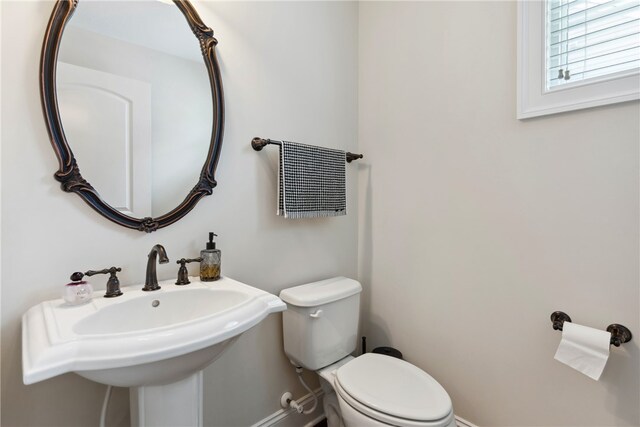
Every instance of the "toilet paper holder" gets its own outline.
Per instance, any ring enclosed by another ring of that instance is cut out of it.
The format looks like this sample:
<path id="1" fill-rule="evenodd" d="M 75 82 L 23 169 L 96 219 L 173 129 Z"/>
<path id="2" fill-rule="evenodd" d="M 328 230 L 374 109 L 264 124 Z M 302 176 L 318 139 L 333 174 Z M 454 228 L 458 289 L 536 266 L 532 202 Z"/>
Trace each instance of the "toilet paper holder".
<path id="1" fill-rule="evenodd" d="M 611 334 L 610 344 L 618 347 L 622 344 L 628 342 L 632 339 L 631 331 L 625 326 L 618 324 L 611 324 L 605 330 Z M 556 311 L 551 314 L 551 318 L 553 329 L 562 331 L 564 322 L 566 321 L 571 322 L 571 318 L 565 313 L 561 311 Z"/>

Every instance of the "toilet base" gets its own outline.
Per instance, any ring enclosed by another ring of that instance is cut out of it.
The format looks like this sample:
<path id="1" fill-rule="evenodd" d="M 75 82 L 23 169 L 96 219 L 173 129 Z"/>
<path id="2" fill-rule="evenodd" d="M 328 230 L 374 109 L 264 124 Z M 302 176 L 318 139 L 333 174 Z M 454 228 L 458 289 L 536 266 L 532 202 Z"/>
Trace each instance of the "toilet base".
<path id="1" fill-rule="evenodd" d="M 338 399 L 334 391 L 329 394 L 325 394 L 323 401 L 323 407 L 327 422 L 327 427 L 345 427 L 345 426 L 340 409 Z"/>
<path id="2" fill-rule="evenodd" d="M 345 427 L 338 400 L 334 387 L 335 373 L 338 368 L 354 359 L 352 356 L 348 356 L 335 363 L 317 371 L 316 372 L 319 376 L 321 387 L 324 393 L 323 403 L 323 407 L 327 422 L 327 427 Z"/>

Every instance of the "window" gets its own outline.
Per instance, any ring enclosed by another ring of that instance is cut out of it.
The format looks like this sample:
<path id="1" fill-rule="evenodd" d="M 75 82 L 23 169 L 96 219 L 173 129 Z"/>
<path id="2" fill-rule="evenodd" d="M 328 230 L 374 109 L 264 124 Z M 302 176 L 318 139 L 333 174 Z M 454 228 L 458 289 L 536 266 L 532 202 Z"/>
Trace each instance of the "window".
<path id="1" fill-rule="evenodd" d="M 518 118 L 526 118 L 613 103 L 640 99 L 640 0 L 549 0 L 545 1 L 520 1 L 518 13 Z"/>

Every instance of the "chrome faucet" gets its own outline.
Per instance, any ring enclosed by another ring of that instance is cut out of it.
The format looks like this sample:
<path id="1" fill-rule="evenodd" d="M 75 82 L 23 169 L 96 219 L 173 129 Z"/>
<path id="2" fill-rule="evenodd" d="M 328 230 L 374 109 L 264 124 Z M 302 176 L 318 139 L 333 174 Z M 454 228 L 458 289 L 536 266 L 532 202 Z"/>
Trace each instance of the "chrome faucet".
<path id="1" fill-rule="evenodd" d="M 147 266 L 146 273 L 145 285 L 142 290 L 145 291 L 153 291 L 157 290 L 161 288 L 158 284 L 156 266 L 157 256 L 160 255 L 159 263 L 162 264 L 169 262 L 165 249 L 162 245 L 156 244 L 151 250 L 148 256 L 148 262 Z"/>

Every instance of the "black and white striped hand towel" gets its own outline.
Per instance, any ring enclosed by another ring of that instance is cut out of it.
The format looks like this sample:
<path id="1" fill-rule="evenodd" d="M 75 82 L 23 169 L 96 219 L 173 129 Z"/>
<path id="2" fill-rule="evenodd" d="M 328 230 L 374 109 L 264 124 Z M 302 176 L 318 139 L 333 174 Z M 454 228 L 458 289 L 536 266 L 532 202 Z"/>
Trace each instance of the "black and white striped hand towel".
<path id="1" fill-rule="evenodd" d="M 289 218 L 310 218 L 346 215 L 346 173 L 345 166 L 346 156 L 344 151 L 291 142 L 282 141 L 280 149 L 280 159 L 278 189 L 278 201 L 277 214 Z"/>

